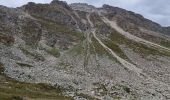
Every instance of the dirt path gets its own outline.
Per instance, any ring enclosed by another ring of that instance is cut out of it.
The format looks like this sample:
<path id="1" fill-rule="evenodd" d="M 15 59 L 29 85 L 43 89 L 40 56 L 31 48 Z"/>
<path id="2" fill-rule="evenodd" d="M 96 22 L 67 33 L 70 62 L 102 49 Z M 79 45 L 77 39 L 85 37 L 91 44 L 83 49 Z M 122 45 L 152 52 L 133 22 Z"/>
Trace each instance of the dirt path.
<path id="1" fill-rule="evenodd" d="M 156 80 L 151 77 L 145 73 L 144 74 L 143 70 L 135 66 L 134 64 L 130 63 L 127 61 L 118 56 L 117 54 L 104 44 L 96 35 L 96 29 L 95 29 L 93 24 L 90 19 L 90 13 L 87 17 L 89 24 L 90 22 L 91 28 L 91 32 L 93 35 L 93 36 L 103 48 L 104 48 L 115 58 L 125 67 L 130 70 L 136 73 L 140 78 L 145 78 L 148 84 L 149 83 L 150 83 L 155 85 L 159 87 L 165 86 L 167 89 L 168 90 L 170 90 L 170 89 L 169 85 L 161 81 Z M 163 94 L 159 94 L 162 95 L 163 97 L 167 97 Z M 132 38 L 131 35 L 128 37 Z M 138 41 L 138 39 L 136 36 L 135 39 L 136 37 Z M 139 40 L 141 40 L 140 37 Z M 126 35 L 125 33 L 124 35 Z M 143 43 L 143 40 L 142 41 Z"/>
<path id="2" fill-rule="evenodd" d="M 155 47 L 155 48 L 167 51 L 170 51 L 170 49 L 166 47 L 159 45 L 155 43 L 153 43 L 144 39 L 138 37 L 133 35 L 128 32 L 124 31 L 122 28 L 117 25 L 115 21 L 111 21 L 105 17 L 102 17 L 102 20 L 106 23 L 108 24 L 118 32 L 127 38 L 140 43 L 150 46 Z"/>
<path id="3" fill-rule="evenodd" d="M 87 17 L 89 24 L 90 22 L 91 28 L 92 26 L 91 32 L 93 35 L 93 36 L 103 48 L 104 48 L 114 57 L 125 67 L 132 71 L 133 71 L 139 75 L 139 77 L 142 72 L 142 70 L 138 68 L 134 65 L 121 58 L 114 52 L 101 41 L 96 35 L 96 29 L 95 29 L 93 24 L 90 19 L 90 13 Z"/>

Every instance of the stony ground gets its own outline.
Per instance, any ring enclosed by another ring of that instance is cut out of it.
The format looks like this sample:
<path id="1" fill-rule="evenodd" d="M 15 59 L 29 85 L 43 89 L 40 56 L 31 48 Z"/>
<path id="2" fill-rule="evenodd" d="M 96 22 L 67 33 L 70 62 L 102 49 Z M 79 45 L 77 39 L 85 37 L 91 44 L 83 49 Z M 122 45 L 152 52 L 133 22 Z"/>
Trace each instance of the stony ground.
<path id="1" fill-rule="evenodd" d="M 9 100 L 13 99 L 16 100 L 72 100 L 123 100 L 166 100 L 170 99 L 170 49 L 169 47 L 170 39 L 168 35 L 162 34 L 165 32 L 162 27 L 152 22 L 147 20 L 140 16 L 122 9 L 105 5 L 101 8 L 97 8 L 84 4 L 74 4 L 68 5 L 64 2 L 55 0 L 48 4 L 42 4 L 28 3 L 28 4 L 18 8 L 9 8 L 1 6 L 0 11 L 0 72 L 1 70 L 0 79 L 2 80 L 0 83 L 0 89 L 5 92 L 0 92 L 0 99 Z M 131 19 L 137 19 L 132 21 Z"/>

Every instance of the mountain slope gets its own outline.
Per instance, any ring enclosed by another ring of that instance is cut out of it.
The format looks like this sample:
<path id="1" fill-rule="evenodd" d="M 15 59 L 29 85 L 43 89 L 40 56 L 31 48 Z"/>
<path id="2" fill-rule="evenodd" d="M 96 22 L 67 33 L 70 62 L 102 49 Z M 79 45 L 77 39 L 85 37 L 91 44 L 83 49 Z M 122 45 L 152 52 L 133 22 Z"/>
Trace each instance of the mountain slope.
<path id="1" fill-rule="evenodd" d="M 45 98 L 50 100 L 54 99 L 97 100 L 105 100 L 120 99 L 133 100 L 166 100 L 170 99 L 170 67 L 170 39 L 168 28 L 161 27 L 160 25 L 145 18 L 138 14 L 119 8 L 106 5 L 100 8 L 95 7 L 90 5 L 77 3 L 69 5 L 66 2 L 54 0 L 49 4 L 36 4 L 31 2 L 21 7 L 15 8 L 8 8 L 1 5 L 0 10 L 0 68 L 3 74 L 0 75 L 0 78 L 4 80 L 1 84 L 0 88 L 3 90 L 8 90 L 4 93 L 0 92 L 0 98 L 7 99 L 15 98 L 26 99 L 40 99 Z M 14 93 L 12 89 L 17 89 L 26 93 L 21 94 L 18 92 Z M 33 96 L 34 91 L 40 96 Z M 29 92 L 22 89 L 28 87 Z M 44 89 L 48 93 L 41 93 Z M 18 84 L 23 87 L 18 89 Z M 12 87 L 11 91 L 8 87 Z M 8 84 L 4 86 L 7 82 Z M 39 89 L 34 89 L 34 87 Z"/>

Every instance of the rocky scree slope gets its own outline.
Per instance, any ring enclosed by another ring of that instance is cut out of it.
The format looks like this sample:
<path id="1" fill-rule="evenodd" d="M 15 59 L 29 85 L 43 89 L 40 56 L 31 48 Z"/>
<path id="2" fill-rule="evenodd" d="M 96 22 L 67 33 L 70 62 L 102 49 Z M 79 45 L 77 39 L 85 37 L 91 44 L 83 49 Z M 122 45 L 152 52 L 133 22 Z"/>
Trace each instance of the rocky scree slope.
<path id="1" fill-rule="evenodd" d="M 24 99 L 28 100 L 45 98 L 49 100 L 57 99 L 62 100 L 112 100 L 116 99 L 121 100 L 166 100 L 170 99 L 170 43 L 169 28 L 162 27 L 158 24 L 149 20 L 138 14 L 119 8 L 107 5 L 103 5 L 103 7 L 99 8 L 86 4 L 75 3 L 70 5 L 62 1 L 54 0 L 49 4 L 36 4 L 31 2 L 21 7 L 15 8 L 8 8 L 0 5 L 0 77 L 1 81 L 0 89 L 6 92 L 0 92 L 0 99 Z"/>

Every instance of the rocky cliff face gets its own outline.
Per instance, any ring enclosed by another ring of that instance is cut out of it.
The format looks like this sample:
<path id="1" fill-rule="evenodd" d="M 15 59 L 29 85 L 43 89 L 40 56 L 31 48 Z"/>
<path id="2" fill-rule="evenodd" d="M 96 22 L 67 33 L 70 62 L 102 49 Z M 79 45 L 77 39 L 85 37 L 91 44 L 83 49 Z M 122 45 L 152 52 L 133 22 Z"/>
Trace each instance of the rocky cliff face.
<path id="1" fill-rule="evenodd" d="M 169 35 L 170 31 L 170 27 L 163 27 L 165 32 L 164 33 L 168 35 Z"/>
<path id="2" fill-rule="evenodd" d="M 161 26 L 158 24 L 149 20 L 144 18 L 142 15 L 136 14 L 135 13 L 130 11 L 126 11 L 126 10 L 115 7 L 114 7 L 107 5 L 103 5 L 103 9 L 107 10 L 107 12 L 109 12 L 108 16 L 112 18 L 114 17 L 118 22 L 117 22 L 121 27 L 125 29 L 126 27 L 127 29 L 125 30 L 128 30 L 129 27 L 128 26 L 132 24 L 136 25 L 137 27 L 141 27 L 151 30 L 161 32 L 159 31 L 163 30 Z"/>
<path id="3" fill-rule="evenodd" d="M 3 82 L 0 82 L 0 90 L 5 91 L 6 92 L 0 92 L 0 99 L 39 99 L 45 98 L 48 100 L 55 99 L 68 100 L 72 99 L 79 100 L 111 100 L 115 99 L 126 100 L 166 100 L 170 99 L 170 67 L 170 43 L 169 28 L 165 28 L 156 23 L 149 20 L 138 14 L 119 8 L 107 5 L 103 5 L 103 7 L 99 8 L 86 4 L 77 3 L 69 5 L 66 2 L 54 0 L 49 4 L 36 4 L 31 2 L 21 7 L 15 8 L 8 8 L 1 5 L 0 10 L 0 78 Z"/>

